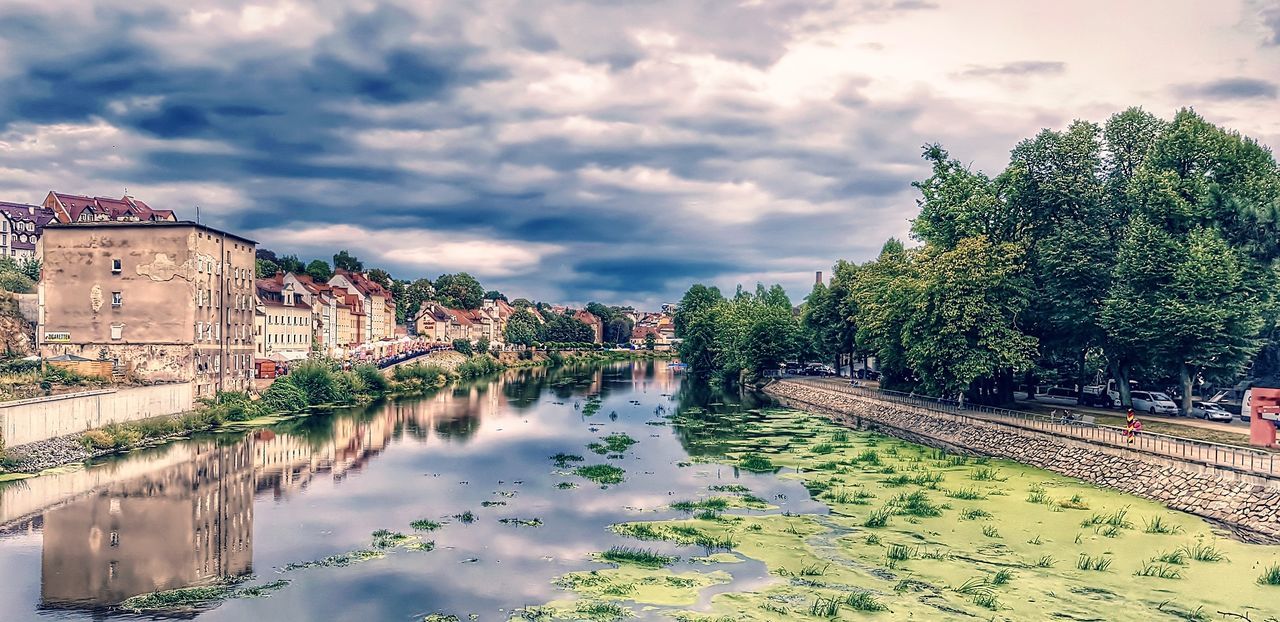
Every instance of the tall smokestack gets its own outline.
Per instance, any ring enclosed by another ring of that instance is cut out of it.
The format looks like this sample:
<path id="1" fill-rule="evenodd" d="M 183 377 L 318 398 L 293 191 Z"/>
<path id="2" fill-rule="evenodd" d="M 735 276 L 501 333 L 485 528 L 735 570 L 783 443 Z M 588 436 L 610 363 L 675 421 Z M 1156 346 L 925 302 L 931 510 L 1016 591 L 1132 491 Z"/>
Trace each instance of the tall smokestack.
<path id="1" fill-rule="evenodd" d="M 815 284 L 822 284 L 823 282 L 823 275 L 822 271 L 816 271 L 816 277 Z"/>

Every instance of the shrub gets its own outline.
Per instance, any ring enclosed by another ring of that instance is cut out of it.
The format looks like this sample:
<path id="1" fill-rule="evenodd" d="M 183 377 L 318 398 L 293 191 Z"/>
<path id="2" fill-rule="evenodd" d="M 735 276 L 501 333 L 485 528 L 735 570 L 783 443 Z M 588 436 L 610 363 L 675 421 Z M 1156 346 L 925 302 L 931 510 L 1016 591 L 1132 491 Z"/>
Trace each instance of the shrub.
<path id="1" fill-rule="evenodd" d="M 114 447 L 114 440 L 111 435 L 103 430 L 97 429 L 89 430 L 82 434 L 81 439 L 81 443 L 88 449 L 108 449 Z"/>
<path id="2" fill-rule="evenodd" d="M 288 376 L 288 380 L 305 394 L 308 405 L 334 403 L 337 390 L 334 372 L 325 364 L 314 361 L 306 361 L 299 364 L 291 370 Z"/>
<path id="3" fill-rule="evenodd" d="M 290 377 L 278 379 L 261 394 L 261 403 L 264 409 L 272 413 L 288 413 L 297 412 L 305 409 L 309 406 L 307 394 L 292 382 Z"/>
<path id="4" fill-rule="evenodd" d="M 363 383 L 366 392 L 372 394 L 385 394 L 390 388 L 390 383 L 384 374 L 376 366 L 368 364 L 356 366 L 354 371 L 359 377 Z"/>
<path id="5" fill-rule="evenodd" d="M 474 378 L 499 372 L 505 368 L 499 361 L 490 355 L 486 354 L 481 354 L 470 358 L 458 366 L 455 371 L 461 378 Z"/>
<path id="6" fill-rule="evenodd" d="M 471 342 L 465 339 L 455 339 L 452 343 L 453 349 L 459 353 L 469 357 L 473 354 L 473 350 Z"/>

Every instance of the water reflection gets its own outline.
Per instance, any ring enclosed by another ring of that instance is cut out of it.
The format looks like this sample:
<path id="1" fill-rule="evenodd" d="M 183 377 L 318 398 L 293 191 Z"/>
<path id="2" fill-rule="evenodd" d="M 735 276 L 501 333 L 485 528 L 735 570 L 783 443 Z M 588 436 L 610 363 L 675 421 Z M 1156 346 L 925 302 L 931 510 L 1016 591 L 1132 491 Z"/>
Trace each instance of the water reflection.
<path id="1" fill-rule="evenodd" d="M 253 475 L 250 438 L 230 445 L 207 442 L 186 444 L 176 449 L 183 462 L 155 472 L 112 483 L 43 514 L 43 553 L 41 561 L 41 603 L 42 607 L 95 607 L 116 603 L 136 594 L 211 583 L 220 579 L 243 576 L 252 572 Z"/>
<path id="2" fill-rule="evenodd" d="M 646 424 L 675 404 L 717 404 L 723 397 L 686 383 L 663 362 L 648 361 L 607 366 L 573 366 L 512 371 L 485 382 L 459 385 L 427 397 L 390 401 L 334 414 L 301 418 L 245 433 L 208 435 L 107 460 L 86 469 L 0 486 L 0 619 L 28 619 L 37 612 L 68 618 L 100 617 L 129 596 L 256 574 L 268 578 L 283 565 L 367 546 L 368 533 L 382 527 L 405 529 L 409 520 L 483 508 L 481 501 L 504 500 L 489 512 L 545 519 L 545 529 L 516 529 L 498 523 L 493 513 L 476 525 L 457 526 L 432 535 L 440 542 L 436 552 L 402 561 L 386 560 L 376 581 L 351 568 L 334 575 L 317 572 L 273 598 L 228 602 L 201 615 L 215 619 L 318 619 L 334 608 L 357 603 L 379 612 L 360 619 L 410 615 L 425 610 L 492 611 L 555 597 L 551 580 L 564 572 L 591 566 L 586 554 L 619 543 L 604 527 L 613 522 L 653 516 L 675 495 L 697 495 L 718 472 L 674 467 L 689 456 L 680 431 Z M 642 443 L 619 464 L 628 470 L 628 482 L 605 491 L 590 485 L 565 492 L 554 487 L 566 477 L 551 470 L 545 457 L 558 451 L 581 451 L 606 428 L 629 432 Z M 591 394 L 605 400 L 601 414 L 591 419 L 573 408 Z M 760 480 L 759 493 L 770 494 L 769 487 L 798 485 Z M 38 548 L 39 580 L 34 579 L 35 561 L 23 552 Z M 516 497 L 495 497 L 500 487 Z M 478 556 L 480 564 L 457 565 Z"/>

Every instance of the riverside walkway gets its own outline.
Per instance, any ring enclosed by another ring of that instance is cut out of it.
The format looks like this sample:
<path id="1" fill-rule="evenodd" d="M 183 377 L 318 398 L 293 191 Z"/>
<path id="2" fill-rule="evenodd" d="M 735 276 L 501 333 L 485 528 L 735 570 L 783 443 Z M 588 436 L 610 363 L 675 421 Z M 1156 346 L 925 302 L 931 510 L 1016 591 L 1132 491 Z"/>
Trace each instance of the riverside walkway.
<path id="1" fill-rule="evenodd" d="M 1273 479 L 1280 479 L 1280 452 L 1201 441 L 1166 434 L 1139 432 L 1130 444 L 1123 428 L 1071 419 L 1058 415 L 1035 413 L 969 404 L 962 405 L 952 400 L 942 400 L 868 387 L 857 387 L 818 378 L 796 377 L 778 381 L 785 383 L 795 383 L 812 390 L 910 406 L 940 414 L 957 421 L 977 420 L 1039 431 L 1100 445 L 1133 450 L 1169 458 L 1223 468 Z"/>

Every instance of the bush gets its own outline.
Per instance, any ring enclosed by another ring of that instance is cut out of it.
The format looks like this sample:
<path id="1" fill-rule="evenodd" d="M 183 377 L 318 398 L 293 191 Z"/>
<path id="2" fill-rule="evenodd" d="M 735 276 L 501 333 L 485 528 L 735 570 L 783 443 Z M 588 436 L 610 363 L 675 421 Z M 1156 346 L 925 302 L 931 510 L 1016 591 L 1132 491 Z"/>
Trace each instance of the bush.
<path id="1" fill-rule="evenodd" d="M 372 394 L 385 394 L 390 388 L 390 383 L 384 374 L 375 365 L 365 364 L 356 367 L 354 371 L 361 379 L 365 387 L 365 391 Z"/>
<path id="2" fill-rule="evenodd" d="M 473 350 L 471 342 L 465 339 L 455 339 L 452 343 L 453 349 L 459 353 L 469 357 L 473 354 Z"/>
<path id="3" fill-rule="evenodd" d="M 23 294 L 33 293 L 35 289 L 35 284 L 33 280 L 25 275 L 15 271 L 0 271 L 0 290 Z"/>
<path id="4" fill-rule="evenodd" d="M 288 379 L 292 384 L 303 391 L 308 405 L 315 405 L 331 403 L 339 401 L 336 397 L 337 388 L 334 373 L 330 367 L 322 363 L 314 361 L 306 361 L 299 364 L 290 371 Z"/>
<path id="5" fill-rule="evenodd" d="M 505 368 L 501 363 L 491 356 L 486 354 L 471 357 L 458 366 L 455 371 L 463 378 L 474 378 L 495 373 L 501 371 Z"/>
<path id="6" fill-rule="evenodd" d="M 290 413 L 305 410 L 309 405 L 307 394 L 293 383 L 290 376 L 277 380 L 262 392 L 260 403 L 263 409 L 271 413 Z"/>
<path id="7" fill-rule="evenodd" d="M 397 382 L 408 384 L 420 384 L 426 387 L 443 387 L 448 381 L 450 375 L 448 370 L 436 365 L 419 363 L 397 366 L 393 372 L 393 379 Z"/>
<path id="8" fill-rule="evenodd" d="M 113 447 L 114 440 L 111 435 L 103 430 L 98 429 L 94 429 L 85 432 L 81 438 L 81 443 L 88 449 L 107 449 Z"/>

